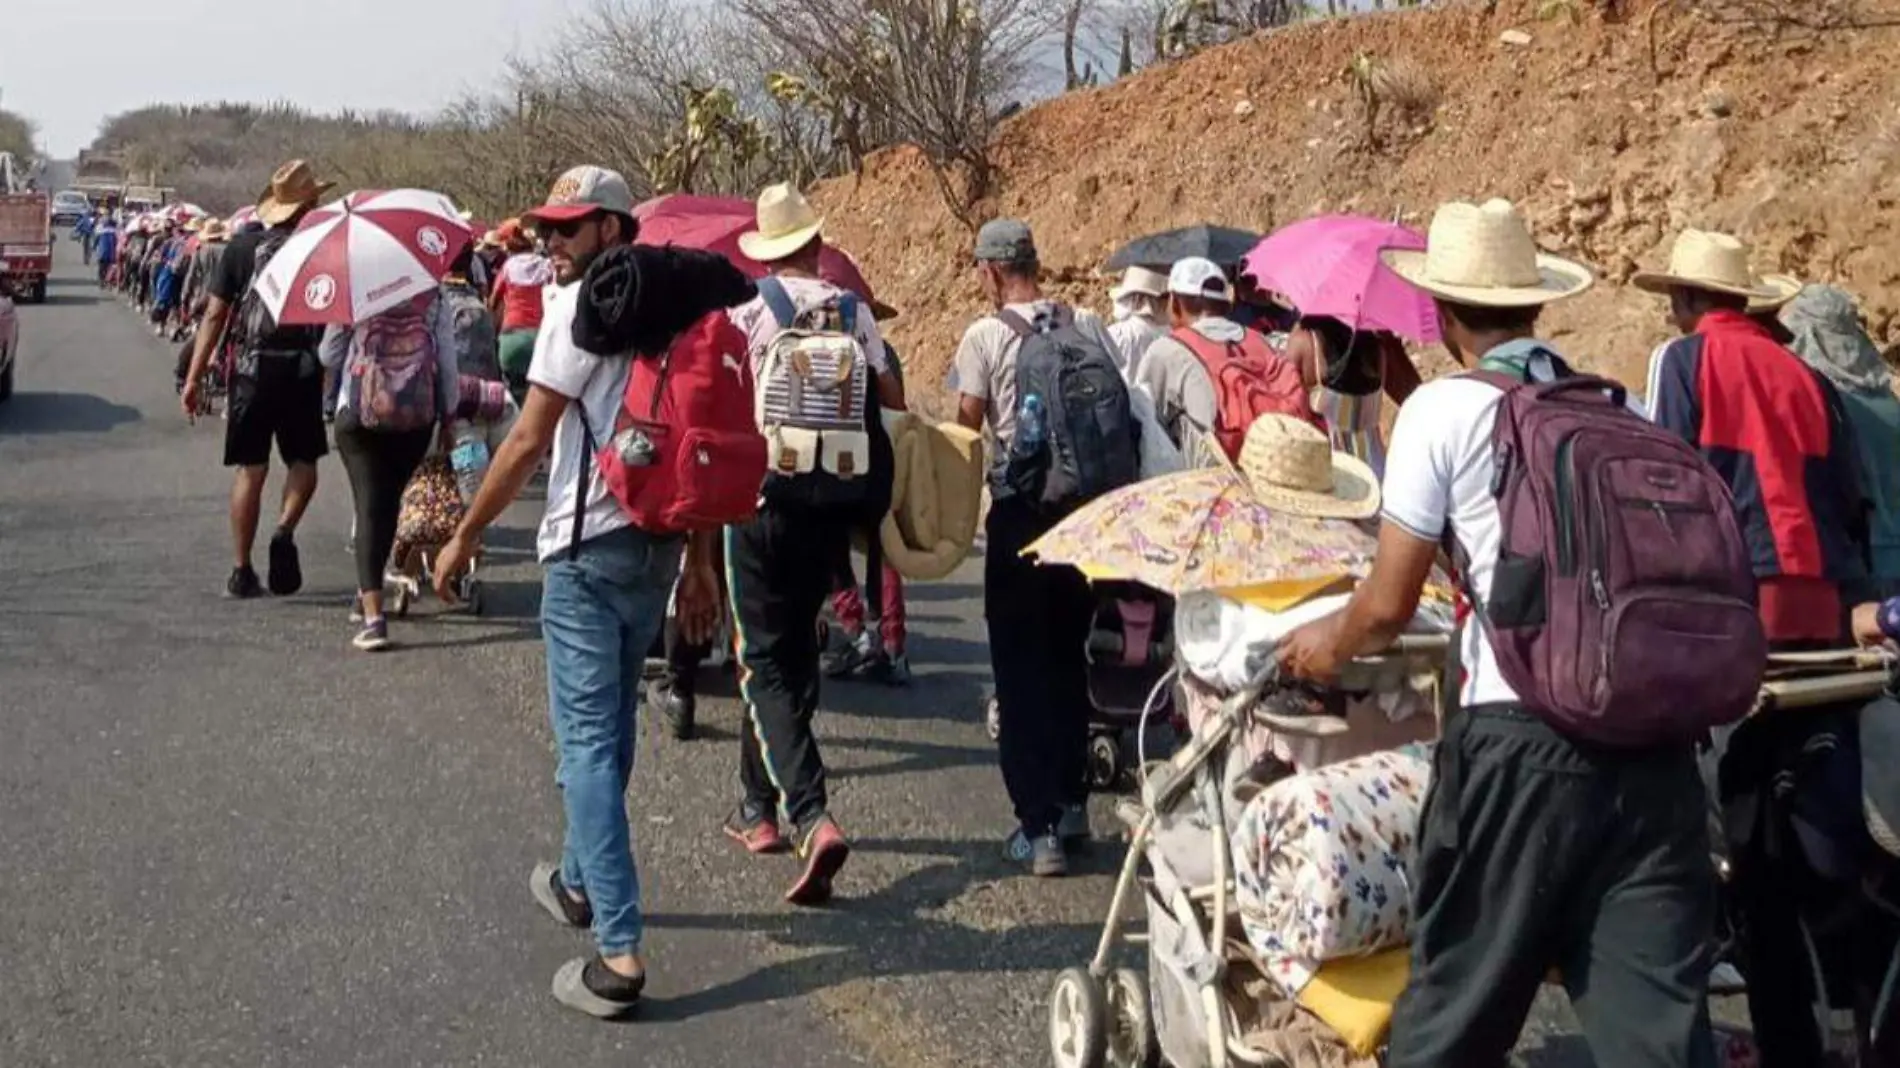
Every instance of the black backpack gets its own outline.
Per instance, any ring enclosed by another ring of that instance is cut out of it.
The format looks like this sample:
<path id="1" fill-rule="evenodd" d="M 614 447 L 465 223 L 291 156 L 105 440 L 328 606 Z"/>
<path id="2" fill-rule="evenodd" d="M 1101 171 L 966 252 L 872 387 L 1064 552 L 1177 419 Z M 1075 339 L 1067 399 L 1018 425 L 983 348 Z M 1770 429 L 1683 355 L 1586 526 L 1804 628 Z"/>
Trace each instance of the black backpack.
<path id="1" fill-rule="evenodd" d="M 1110 354 L 1095 339 L 1077 329 L 1072 309 L 1058 305 L 1052 314 L 1033 325 L 1014 311 L 1004 310 L 998 318 L 1021 338 L 1016 360 L 1018 427 L 999 468 L 996 495 L 1022 498 L 1045 514 L 1064 515 L 1103 493 L 1138 481 L 1140 428 L 1132 412 L 1127 385 Z"/>
<path id="2" fill-rule="evenodd" d="M 262 239 L 254 249 L 252 269 L 246 286 L 235 311 L 233 344 L 239 357 L 241 374 L 245 364 L 264 354 L 279 355 L 302 355 L 307 350 L 314 350 L 321 341 L 322 328 L 307 326 L 279 326 L 253 284 L 274 256 L 284 247 L 291 235 L 289 230 L 273 229 L 264 232 Z"/>

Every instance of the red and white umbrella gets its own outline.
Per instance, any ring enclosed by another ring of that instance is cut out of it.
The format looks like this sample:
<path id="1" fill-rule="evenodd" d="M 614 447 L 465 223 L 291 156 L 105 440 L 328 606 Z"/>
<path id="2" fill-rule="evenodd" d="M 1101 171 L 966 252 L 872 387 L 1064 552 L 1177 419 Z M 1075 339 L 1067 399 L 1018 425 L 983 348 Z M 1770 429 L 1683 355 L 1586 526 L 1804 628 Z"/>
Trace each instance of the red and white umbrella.
<path id="1" fill-rule="evenodd" d="M 279 324 L 355 324 L 434 289 L 473 236 L 450 200 L 439 193 L 413 189 L 355 192 L 338 202 L 312 211 L 259 275 L 253 286 Z"/>

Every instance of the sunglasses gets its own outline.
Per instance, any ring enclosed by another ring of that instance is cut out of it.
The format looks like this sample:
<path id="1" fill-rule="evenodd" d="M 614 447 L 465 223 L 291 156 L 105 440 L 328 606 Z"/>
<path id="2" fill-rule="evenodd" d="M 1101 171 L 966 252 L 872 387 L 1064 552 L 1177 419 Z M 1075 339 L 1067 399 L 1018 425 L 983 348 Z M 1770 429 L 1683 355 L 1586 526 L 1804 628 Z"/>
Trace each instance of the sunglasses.
<path id="1" fill-rule="evenodd" d="M 584 226 L 597 221 L 598 216 L 591 214 L 580 218 L 561 221 L 542 221 L 537 228 L 545 235 L 558 235 L 565 239 L 571 239 L 577 236 Z"/>

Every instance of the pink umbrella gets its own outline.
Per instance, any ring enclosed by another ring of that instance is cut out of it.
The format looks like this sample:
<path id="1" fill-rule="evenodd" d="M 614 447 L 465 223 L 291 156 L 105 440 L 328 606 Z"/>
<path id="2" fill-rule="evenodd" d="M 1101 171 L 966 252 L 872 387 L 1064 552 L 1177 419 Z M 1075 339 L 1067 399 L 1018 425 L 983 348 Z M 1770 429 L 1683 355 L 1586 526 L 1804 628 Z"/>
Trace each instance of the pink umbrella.
<path id="1" fill-rule="evenodd" d="M 310 213 L 253 284 L 277 322 L 288 324 L 355 324 L 434 289 L 473 235 L 450 201 L 439 193 L 412 189 L 361 191 Z"/>
<path id="2" fill-rule="evenodd" d="M 1386 248 L 1421 250 L 1426 247 L 1425 237 L 1401 225 L 1363 216 L 1331 215 L 1307 219 L 1280 229 L 1263 240 L 1246 256 L 1245 271 L 1263 288 L 1284 294 L 1303 314 L 1336 317 L 1355 330 L 1382 330 L 1419 342 L 1439 341 L 1435 308 L 1429 295 L 1404 281 L 1382 263 L 1379 253 Z"/>
<path id="3" fill-rule="evenodd" d="M 755 209 L 753 203 L 742 199 L 673 194 L 646 201 L 635 207 L 634 215 L 640 226 L 638 243 L 656 246 L 669 245 L 718 252 L 748 276 L 756 280 L 767 273 L 766 267 L 745 256 L 738 248 L 738 238 L 755 227 Z M 854 292 L 871 305 L 880 319 L 890 318 L 896 312 L 878 302 L 856 263 L 842 250 L 828 243 L 820 256 L 820 275 L 837 287 Z"/>

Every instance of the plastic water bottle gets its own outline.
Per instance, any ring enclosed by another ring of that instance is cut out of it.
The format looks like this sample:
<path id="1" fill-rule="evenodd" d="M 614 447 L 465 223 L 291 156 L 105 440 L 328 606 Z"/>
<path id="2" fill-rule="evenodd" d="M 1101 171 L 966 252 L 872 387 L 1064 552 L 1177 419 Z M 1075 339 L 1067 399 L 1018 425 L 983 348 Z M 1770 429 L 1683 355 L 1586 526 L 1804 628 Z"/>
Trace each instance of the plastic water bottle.
<path id="1" fill-rule="evenodd" d="M 1032 393 L 1023 398 L 1019 410 L 1016 440 L 1019 450 L 1024 453 L 1035 453 L 1041 449 L 1046 439 L 1045 409 L 1042 399 L 1039 395 Z"/>
<path id="2" fill-rule="evenodd" d="M 454 443 L 450 452 L 450 464 L 455 473 L 459 492 L 465 504 L 472 502 L 486 474 L 490 459 L 484 428 L 472 423 L 462 421 L 454 429 Z"/>

